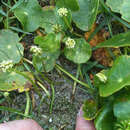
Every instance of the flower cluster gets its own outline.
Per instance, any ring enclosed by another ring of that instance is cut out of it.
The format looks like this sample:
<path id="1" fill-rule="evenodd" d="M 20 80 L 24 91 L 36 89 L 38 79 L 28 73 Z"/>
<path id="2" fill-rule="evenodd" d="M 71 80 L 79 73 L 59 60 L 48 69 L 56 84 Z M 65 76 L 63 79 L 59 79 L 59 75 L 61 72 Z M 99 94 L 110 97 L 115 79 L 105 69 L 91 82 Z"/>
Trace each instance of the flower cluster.
<path id="1" fill-rule="evenodd" d="M 4 72 L 5 72 L 13 67 L 13 62 L 14 61 L 10 60 L 5 61 L 5 60 L 1 62 L 0 65 L 0 69 Z"/>
<path id="2" fill-rule="evenodd" d="M 63 8 L 58 9 L 58 11 L 57 11 L 60 17 L 67 16 L 68 12 L 68 10 L 67 9 L 63 7 Z"/>
<path id="3" fill-rule="evenodd" d="M 74 48 L 76 43 L 75 40 L 69 37 L 66 41 L 65 43 L 68 49 L 69 48 Z"/>
<path id="4" fill-rule="evenodd" d="M 33 54 L 34 52 L 34 55 L 38 55 L 42 54 L 42 49 L 36 46 L 31 46 L 30 50 Z"/>
<path id="5" fill-rule="evenodd" d="M 61 25 L 57 24 L 56 24 L 52 26 L 53 31 L 56 33 L 60 32 L 62 30 Z"/>

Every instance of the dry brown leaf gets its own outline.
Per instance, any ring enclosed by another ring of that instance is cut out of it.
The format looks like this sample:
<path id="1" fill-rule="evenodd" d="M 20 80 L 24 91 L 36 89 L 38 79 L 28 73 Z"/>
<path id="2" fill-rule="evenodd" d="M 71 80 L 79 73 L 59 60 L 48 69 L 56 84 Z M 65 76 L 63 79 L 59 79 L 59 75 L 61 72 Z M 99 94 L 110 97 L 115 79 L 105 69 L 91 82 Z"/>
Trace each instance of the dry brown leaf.
<path id="1" fill-rule="evenodd" d="M 101 64 L 105 66 L 111 66 L 112 64 L 112 58 L 108 52 L 105 48 L 101 48 L 96 50 L 95 50 L 92 55 L 93 58 Z M 90 43 L 91 47 L 95 47 L 96 45 L 106 40 L 107 39 L 105 38 L 109 36 L 109 32 L 107 32 L 103 29 L 95 35 L 91 40 L 89 43 Z M 85 37 L 87 41 L 88 39 L 92 33 L 93 31 L 94 33 L 94 31 L 98 25 L 95 23 L 90 31 L 85 33 Z"/>

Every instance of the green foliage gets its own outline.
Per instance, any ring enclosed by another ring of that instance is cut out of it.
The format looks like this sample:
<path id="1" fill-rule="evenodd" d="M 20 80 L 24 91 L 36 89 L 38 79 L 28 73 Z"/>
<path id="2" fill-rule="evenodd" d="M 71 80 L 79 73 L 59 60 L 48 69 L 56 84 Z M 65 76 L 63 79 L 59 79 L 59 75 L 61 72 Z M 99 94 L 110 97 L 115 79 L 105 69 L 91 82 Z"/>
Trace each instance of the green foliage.
<path id="1" fill-rule="evenodd" d="M 14 13 L 15 15 L 21 23 L 25 31 L 29 32 L 33 32 L 34 31 L 40 26 L 42 14 L 43 14 L 41 6 L 39 5 L 37 0 L 30 0 L 22 2 L 22 4 L 21 4 L 16 8 L 14 9 Z"/>
<path id="2" fill-rule="evenodd" d="M 43 10 L 43 14 L 41 18 L 42 19 L 41 22 L 40 27 L 44 28 L 47 33 L 49 33 L 53 32 L 53 25 L 56 25 L 57 23 L 57 21 L 55 15 L 55 8 L 53 7 L 44 7 Z"/>
<path id="3" fill-rule="evenodd" d="M 108 47 L 121 47 L 130 46 L 130 31 L 129 31 L 125 33 L 121 33 L 114 36 L 112 38 L 105 41 L 96 46 L 97 48 Z"/>
<path id="4" fill-rule="evenodd" d="M 123 0 L 117 0 L 119 1 L 115 0 L 107 0 L 106 3 L 111 9 L 111 10 L 115 12 L 119 12 L 123 2 Z"/>
<path id="5" fill-rule="evenodd" d="M 76 43 L 74 48 L 69 48 L 65 47 L 64 53 L 67 59 L 68 59 L 74 62 L 75 63 L 79 64 L 87 62 L 91 56 L 91 48 L 89 44 L 89 43 L 86 42 L 85 39 L 81 38 L 77 39 L 74 39 Z"/>
<path id="6" fill-rule="evenodd" d="M 130 71 L 130 58 L 129 56 L 125 56 L 125 55 L 123 56 L 119 56 L 121 57 L 117 58 L 113 65 L 111 69 L 106 72 L 106 74 L 103 74 L 106 76 L 106 80 L 104 83 L 99 77 L 99 82 L 98 84 L 100 96 L 106 97 L 118 91 L 124 87 L 128 85 L 130 85 L 130 79 L 129 81 L 130 74 L 129 69 Z"/>
<path id="7" fill-rule="evenodd" d="M 114 127 L 113 128 L 115 120 L 114 118 L 112 110 L 112 104 L 109 103 L 102 108 L 101 109 L 97 116 L 95 121 L 94 122 L 96 130 L 115 130 L 113 129 Z"/>
<path id="8" fill-rule="evenodd" d="M 126 92 L 125 90 L 125 93 L 123 93 L 118 96 L 117 97 L 114 102 L 114 108 L 113 109 L 115 117 L 116 117 L 120 120 L 130 120 L 130 108 L 129 110 L 130 106 L 130 95 L 129 88 Z"/>
<path id="9" fill-rule="evenodd" d="M 115 123 L 115 128 L 114 126 L 115 129 L 113 130 L 130 130 L 130 120 L 120 120 Z"/>
<path id="10" fill-rule="evenodd" d="M 107 0 L 106 4 L 112 9 L 112 11 L 119 13 L 121 13 L 123 19 L 129 22 L 130 22 L 130 12 L 129 14 L 130 10 L 130 1 L 128 0 L 117 0 L 119 1 L 115 0 Z"/>
<path id="11" fill-rule="evenodd" d="M 95 22 L 98 9 L 99 5 L 99 0 L 78 0 L 79 6 L 80 7 L 79 11 L 75 12 L 72 13 L 72 18 L 75 23 L 77 26 L 79 28 L 84 31 L 86 31 L 90 30 L 94 22 Z"/>
<path id="12" fill-rule="evenodd" d="M 51 33 L 49 34 L 48 35 L 43 37 L 41 36 L 37 36 L 34 41 L 37 44 L 42 48 L 43 52 L 44 53 L 40 56 L 33 56 L 33 62 L 36 68 L 38 68 L 39 71 L 43 71 L 47 72 L 53 69 L 54 66 L 57 58 L 59 57 L 60 53 L 60 44 L 61 36 L 62 35 L 58 34 Z"/>
<path id="13" fill-rule="evenodd" d="M 14 64 L 15 63 L 19 63 L 23 55 L 23 51 L 24 49 L 22 45 L 22 44 L 19 43 L 19 38 L 17 34 L 9 30 L 1 30 L 0 33 L 0 62 L 8 60 L 12 60 Z"/>
<path id="14" fill-rule="evenodd" d="M 84 90 L 88 89 L 87 93 L 91 94 L 89 99 L 85 101 L 83 107 L 84 115 L 83 115 L 86 120 L 95 120 L 95 126 L 97 130 L 129 130 L 130 110 L 130 95 L 129 91 L 130 83 L 130 33 L 128 29 L 130 25 L 126 22 L 130 22 L 130 4 L 129 0 L 106 0 L 104 4 L 104 0 L 93 0 L 58 0 L 49 2 L 53 5 L 47 5 L 43 7 L 40 5 L 38 0 L 15 0 L 6 2 L 2 1 L 0 8 L 0 82 L 0 91 L 9 91 L 18 90 L 19 92 L 29 91 L 32 86 L 35 86 L 34 89 L 39 95 L 41 97 L 38 86 L 42 88 L 48 97 L 52 99 L 50 111 L 52 112 L 52 104 L 54 100 L 54 88 L 52 87 L 55 81 L 52 81 L 48 76 L 48 72 L 52 71 L 55 67 L 58 73 L 61 71 L 74 80 L 73 94 L 74 94 L 77 82 L 80 86 Z M 64 54 L 66 59 L 78 65 L 76 77 L 71 74 L 62 68 L 63 56 Z M 107 50 L 110 54 L 109 57 L 113 60 L 111 66 L 108 67 L 98 64 L 104 62 Z M 23 42 L 23 37 L 33 34 L 34 38 L 31 45 Z M 101 33 L 95 34 L 100 30 L 107 30 L 107 25 L 111 38 L 108 37 L 108 40 L 104 40 L 105 32 L 102 37 Z M 27 99 L 27 103 L 25 112 L 28 117 L 29 109 L 29 94 L 26 92 Z M 124 32 L 119 34 L 113 35 L 118 31 L 113 28 L 116 24 L 122 29 L 117 32 Z M 99 22 L 102 21 L 101 25 L 93 26 L 95 22 Z M 117 13 L 120 13 L 123 19 L 121 19 Z M 5 93 L 6 98 L 9 98 L 8 93 Z M 84 39 L 84 31 L 90 31 L 86 33 Z M 92 48 L 94 43 L 97 47 Z M 44 87 L 43 83 L 49 85 Z M 48 87 L 51 86 L 52 92 Z M 96 20 L 97 15 L 99 16 L 97 21 Z M 103 41 L 99 45 L 99 41 Z M 2 106 L 1 110 L 5 108 Z M 33 43 L 36 44 L 34 47 Z M 100 49 L 96 51 L 95 49 Z"/>
<path id="15" fill-rule="evenodd" d="M 32 85 L 30 81 L 25 78 L 25 77 L 21 75 L 16 73 L 17 72 L 10 72 L 2 73 L 1 71 L 0 76 L 0 90 L 3 91 L 9 91 L 18 90 L 19 92 L 28 91 Z M 30 73 L 26 72 L 23 72 L 23 74 L 26 74 L 30 77 L 32 77 Z"/>
<path id="16" fill-rule="evenodd" d="M 72 10 L 70 11 L 78 11 L 79 9 L 78 0 L 68 0 L 70 1 L 66 0 L 57 0 L 56 2 L 56 6 L 60 8 L 64 7 L 70 9 Z"/>
<path id="17" fill-rule="evenodd" d="M 3 20 L 3 16 L 1 14 L 0 17 L 0 22 Z"/>
<path id="18" fill-rule="evenodd" d="M 59 35 L 61 34 L 57 35 L 53 33 L 51 33 L 43 37 L 41 36 L 37 36 L 34 41 L 35 43 L 36 44 L 37 44 L 41 47 L 43 51 L 48 52 L 54 52 L 60 49 L 60 43 L 61 35 Z"/>
<path id="19" fill-rule="evenodd" d="M 97 107 L 98 103 L 97 102 L 91 99 L 87 99 L 89 100 L 86 100 L 83 106 L 84 115 L 83 115 L 86 120 L 91 120 L 95 118 L 97 114 L 98 109 L 98 105 Z"/>

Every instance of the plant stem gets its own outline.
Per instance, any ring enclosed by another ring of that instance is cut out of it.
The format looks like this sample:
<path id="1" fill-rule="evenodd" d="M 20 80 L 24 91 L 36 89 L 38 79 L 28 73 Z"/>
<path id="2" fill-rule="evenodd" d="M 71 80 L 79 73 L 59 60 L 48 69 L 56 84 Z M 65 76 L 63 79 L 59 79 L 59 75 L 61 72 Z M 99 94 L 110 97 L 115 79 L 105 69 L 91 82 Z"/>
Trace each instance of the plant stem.
<path id="1" fill-rule="evenodd" d="M 7 7 L 7 11 L 6 24 L 6 29 L 9 29 L 9 12 Z"/>
<path id="2" fill-rule="evenodd" d="M 36 70 L 42 77 L 44 79 L 50 84 L 52 83 L 52 81 L 46 77 L 45 76 L 42 72 L 38 71 L 39 70 L 35 67 Z M 33 65 L 33 63 L 29 60 L 25 58 L 22 59 L 31 65 Z"/>
<path id="3" fill-rule="evenodd" d="M 44 85 L 43 87 L 43 83 L 42 85 L 38 80 L 37 83 L 45 92 L 46 94 L 50 99 L 50 93 L 49 92 L 45 87 Z"/>
<path id="4" fill-rule="evenodd" d="M 73 96 L 75 93 L 77 82 L 78 81 L 74 81 L 74 83 L 72 92 Z M 80 64 L 78 64 L 76 76 L 77 80 L 78 79 L 80 70 Z"/>
<path id="5" fill-rule="evenodd" d="M 26 99 L 27 99 L 25 112 L 24 115 L 25 116 L 27 117 L 29 114 L 30 105 L 30 101 L 29 92 L 26 91 L 25 94 L 26 92 Z"/>
<path id="6" fill-rule="evenodd" d="M 53 84 L 51 84 L 52 94 L 51 102 L 50 107 L 50 113 L 52 113 L 53 106 L 55 97 L 55 90 Z"/>
<path id="7" fill-rule="evenodd" d="M 71 26 L 68 22 L 68 19 L 64 16 L 63 18 L 66 25 L 67 25 L 71 32 L 73 31 L 72 27 Z"/>
<path id="8" fill-rule="evenodd" d="M 72 79 L 78 83 L 84 86 L 85 87 L 90 89 L 92 90 L 94 89 L 90 88 L 91 87 L 87 84 L 79 80 L 72 75 L 61 67 L 60 65 L 56 64 L 55 66 L 60 70 L 63 72 Z"/>
<path id="9" fill-rule="evenodd" d="M 124 47 L 124 54 L 127 55 L 128 54 L 127 50 L 128 52 L 128 47 Z"/>
<path id="10" fill-rule="evenodd" d="M 29 60 L 25 58 L 23 58 L 23 60 L 32 65 L 34 64 Z"/>
<path id="11" fill-rule="evenodd" d="M 45 98 L 43 95 L 40 101 L 40 103 L 38 107 L 38 115 L 40 115 L 40 108 Z"/>
<path id="12" fill-rule="evenodd" d="M 20 42 L 26 35 L 25 33 L 23 34 L 22 35 L 19 39 Z"/>
<path id="13" fill-rule="evenodd" d="M 113 32 L 112 31 L 111 24 L 108 20 L 108 24 L 106 25 L 108 25 L 108 29 L 111 37 L 113 37 Z M 107 48 L 108 52 L 112 58 L 114 60 L 115 60 L 115 56 L 111 49 L 112 48 Z"/>
<path id="14" fill-rule="evenodd" d="M 111 28 L 111 24 L 112 23 L 108 22 L 108 27 L 110 34 L 111 37 L 113 37 L 113 33 Z"/>
<path id="15" fill-rule="evenodd" d="M 38 94 L 40 98 L 42 96 L 38 89 L 37 85 L 35 84 L 34 79 L 31 79 L 30 77 L 23 73 L 16 70 L 15 71 L 16 73 L 21 75 L 30 81 L 34 87 L 35 90 Z"/>

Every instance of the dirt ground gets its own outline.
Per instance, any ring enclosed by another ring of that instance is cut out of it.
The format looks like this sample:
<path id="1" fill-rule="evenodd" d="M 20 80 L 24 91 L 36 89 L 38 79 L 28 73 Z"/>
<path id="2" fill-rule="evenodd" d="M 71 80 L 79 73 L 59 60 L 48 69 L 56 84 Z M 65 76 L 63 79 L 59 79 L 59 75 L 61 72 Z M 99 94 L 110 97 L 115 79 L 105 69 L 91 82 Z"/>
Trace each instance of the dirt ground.
<path id="1" fill-rule="evenodd" d="M 79 109 L 83 103 L 85 99 L 89 96 L 86 91 L 81 89 L 83 86 L 77 85 L 77 87 L 74 98 L 72 98 L 73 81 L 68 77 L 62 73 L 60 73 L 55 69 L 48 74 L 49 78 L 56 82 L 54 86 L 55 90 L 55 99 L 54 101 L 52 113 L 51 114 L 49 110 L 50 106 L 50 102 L 49 100 L 45 95 L 45 94 L 43 90 L 39 92 L 42 93 L 43 101 L 40 107 L 40 104 L 41 100 L 38 95 L 34 92 L 30 90 L 30 96 L 34 94 L 35 103 L 35 107 L 30 109 L 30 115 L 32 115 L 32 118 L 38 122 L 45 130 L 74 130 L 75 128 L 76 117 Z M 4 103 L 2 105 L 19 110 L 23 111 L 24 113 L 26 102 L 26 97 L 24 93 L 18 94 L 20 93 L 15 92 L 11 92 L 10 96 L 10 98 L 14 100 L 10 102 L 9 101 Z M 56 62 L 62 65 L 64 69 L 65 69 L 69 72 L 74 75 L 76 75 L 76 65 L 70 62 L 63 57 L 61 56 L 60 60 Z M 6 121 L 18 119 L 22 119 L 24 117 L 19 116 L 16 114 L 11 113 L 2 111 L 0 114 L 0 120 L 1 122 Z M 34 35 L 27 35 L 23 40 L 26 44 L 27 46 L 25 50 L 25 57 L 30 58 L 31 58 L 31 55 L 29 55 L 28 50 L 28 46 L 32 45 L 33 41 Z M 50 85 L 46 83 L 46 85 L 50 91 L 51 93 Z"/>

